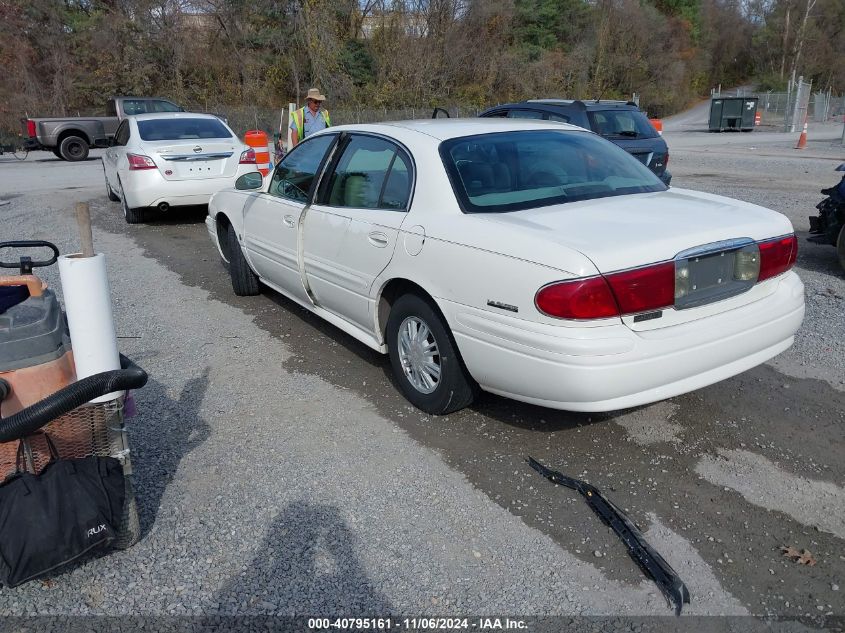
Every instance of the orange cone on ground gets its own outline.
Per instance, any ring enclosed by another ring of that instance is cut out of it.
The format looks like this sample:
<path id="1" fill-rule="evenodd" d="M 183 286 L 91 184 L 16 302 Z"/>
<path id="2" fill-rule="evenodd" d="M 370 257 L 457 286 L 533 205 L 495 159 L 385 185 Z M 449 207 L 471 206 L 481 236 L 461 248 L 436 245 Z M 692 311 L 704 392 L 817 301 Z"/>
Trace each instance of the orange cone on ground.
<path id="1" fill-rule="evenodd" d="M 805 120 L 802 131 L 795 149 L 805 149 L 807 141 L 807 121 Z"/>
<path id="2" fill-rule="evenodd" d="M 244 143 L 253 149 L 256 157 L 256 168 L 264 177 L 270 172 L 270 156 L 268 146 L 268 138 L 265 132 L 258 130 L 251 130 L 245 133 Z"/>

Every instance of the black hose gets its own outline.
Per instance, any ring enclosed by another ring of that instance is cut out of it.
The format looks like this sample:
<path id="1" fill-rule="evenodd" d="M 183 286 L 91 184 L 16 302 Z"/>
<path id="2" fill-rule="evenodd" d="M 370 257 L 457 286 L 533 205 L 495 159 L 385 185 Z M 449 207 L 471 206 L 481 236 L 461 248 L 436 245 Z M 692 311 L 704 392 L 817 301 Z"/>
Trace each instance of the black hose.
<path id="1" fill-rule="evenodd" d="M 0 443 L 13 441 L 31 434 L 53 420 L 94 399 L 109 393 L 141 388 L 146 384 L 148 376 L 145 371 L 124 356 L 120 355 L 121 369 L 104 372 L 88 377 L 73 383 L 42 400 L 7 418 L 0 419 Z"/>

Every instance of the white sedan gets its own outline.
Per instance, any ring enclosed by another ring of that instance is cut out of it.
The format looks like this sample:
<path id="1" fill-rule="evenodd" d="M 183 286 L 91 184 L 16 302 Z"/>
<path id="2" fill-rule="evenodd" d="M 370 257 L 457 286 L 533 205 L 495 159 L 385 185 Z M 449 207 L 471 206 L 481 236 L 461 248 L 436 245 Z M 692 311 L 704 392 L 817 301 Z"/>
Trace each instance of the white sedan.
<path id="1" fill-rule="evenodd" d="M 258 173 L 243 176 L 232 189 L 215 194 L 209 204 L 208 231 L 228 265 L 236 295 L 258 294 L 260 282 L 307 308 L 373 349 L 389 354 L 396 381 L 409 401 L 430 414 L 444 414 L 469 405 L 480 389 L 534 404 L 572 411 L 609 411 L 657 401 L 709 385 L 761 364 L 789 347 L 804 315 L 803 283 L 792 270 L 798 247 L 789 219 L 771 210 L 727 198 L 667 186 L 628 153 L 589 131 L 556 123 L 472 118 L 333 127 L 310 137 L 290 152 L 264 183 Z"/>
<path id="2" fill-rule="evenodd" d="M 238 177 L 256 170 L 256 159 L 254 151 L 239 140 L 233 131 L 220 119 L 214 115 L 178 112 L 139 115 L 127 117 L 120 125 L 110 146 L 103 157 L 107 195 L 111 201 L 121 201 L 126 222 L 133 224 L 143 222 L 152 208 L 163 212 L 174 206 L 207 204 L 212 195 L 223 188 L 232 187 Z"/>

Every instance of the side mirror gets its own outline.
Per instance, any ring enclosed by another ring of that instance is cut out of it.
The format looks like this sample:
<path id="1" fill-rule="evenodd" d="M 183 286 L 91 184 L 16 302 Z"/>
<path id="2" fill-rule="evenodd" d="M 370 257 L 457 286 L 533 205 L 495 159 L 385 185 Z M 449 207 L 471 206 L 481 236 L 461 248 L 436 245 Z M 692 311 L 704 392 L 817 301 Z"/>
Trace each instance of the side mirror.
<path id="1" fill-rule="evenodd" d="M 235 183 L 235 188 L 238 190 L 252 190 L 259 189 L 263 183 L 263 178 L 261 173 L 257 172 L 251 172 L 243 175 L 238 178 Z"/>

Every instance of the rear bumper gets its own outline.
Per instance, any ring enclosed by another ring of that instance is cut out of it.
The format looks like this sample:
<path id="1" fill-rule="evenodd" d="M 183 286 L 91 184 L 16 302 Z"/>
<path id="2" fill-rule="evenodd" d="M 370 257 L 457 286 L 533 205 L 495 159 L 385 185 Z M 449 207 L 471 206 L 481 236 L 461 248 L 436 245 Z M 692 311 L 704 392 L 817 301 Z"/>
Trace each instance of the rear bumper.
<path id="1" fill-rule="evenodd" d="M 742 372 L 766 361 L 789 347 L 804 315 L 803 284 L 793 271 L 771 282 L 778 284 L 776 290 L 764 298 L 723 313 L 647 332 L 634 332 L 622 324 L 603 327 L 566 327 L 538 324 L 448 302 L 440 302 L 449 321 L 467 368 L 483 389 L 519 400 L 552 408 L 576 411 L 610 411 L 654 402 L 704 387 Z"/>
<path id="2" fill-rule="evenodd" d="M 157 170 L 129 171 L 120 170 L 119 175 L 127 205 L 131 208 L 159 206 L 162 202 L 172 206 L 207 205 L 212 195 L 225 188 L 233 187 L 235 180 L 244 172 L 240 167 L 234 176 L 196 180 L 166 180 Z"/>

